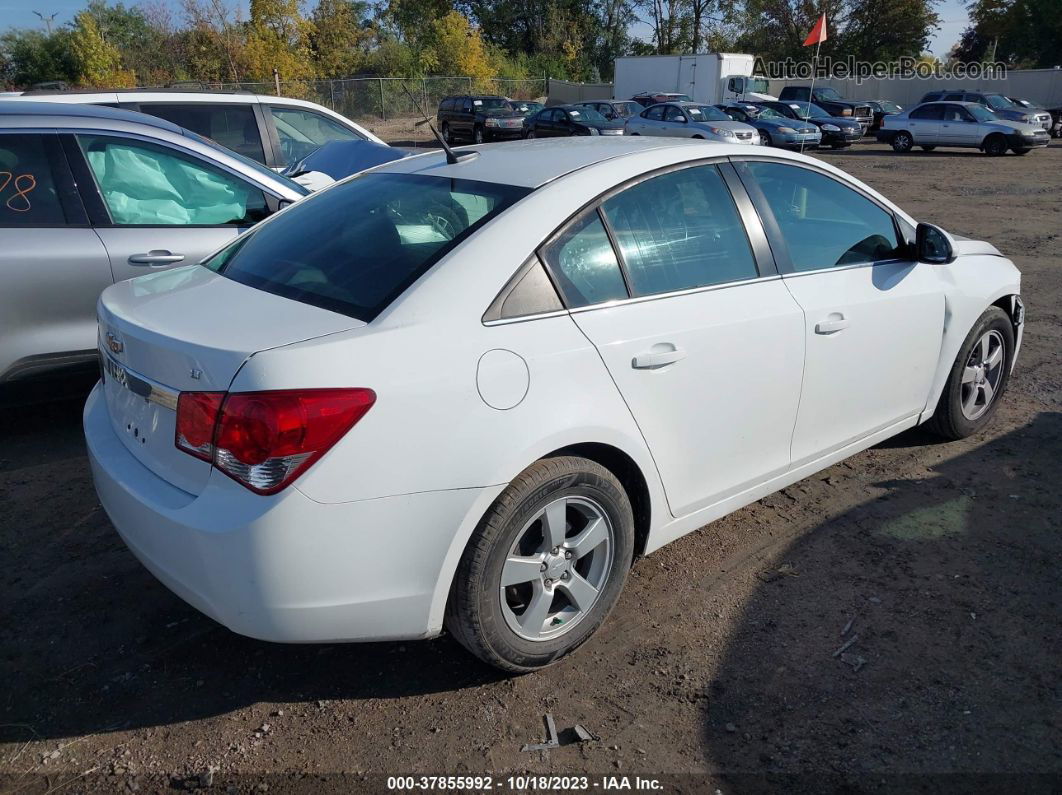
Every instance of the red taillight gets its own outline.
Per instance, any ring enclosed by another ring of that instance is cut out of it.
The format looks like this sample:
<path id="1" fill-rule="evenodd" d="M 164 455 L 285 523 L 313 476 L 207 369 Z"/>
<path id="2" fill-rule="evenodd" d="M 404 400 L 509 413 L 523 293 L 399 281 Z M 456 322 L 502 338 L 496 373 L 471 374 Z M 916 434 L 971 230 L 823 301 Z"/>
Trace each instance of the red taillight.
<path id="1" fill-rule="evenodd" d="M 263 494 L 273 494 L 288 485 L 334 445 L 374 404 L 376 396 L 370 388 L 272 391 L 248 393 L 183 393 L 179 396 L 176 445 L 179 449 L 206 460 L 251 490 Z M 202 446 L 193 444 L 206 439 Z"/>
<path id="2" fill-rule="evenodd" d="M 175 443 L 178 448 L 198 458 L 208 461 L 213 459 L 213 438 L 218 415 L 225 393 L 221 392 L 181 392 L 178 398 Z"/>

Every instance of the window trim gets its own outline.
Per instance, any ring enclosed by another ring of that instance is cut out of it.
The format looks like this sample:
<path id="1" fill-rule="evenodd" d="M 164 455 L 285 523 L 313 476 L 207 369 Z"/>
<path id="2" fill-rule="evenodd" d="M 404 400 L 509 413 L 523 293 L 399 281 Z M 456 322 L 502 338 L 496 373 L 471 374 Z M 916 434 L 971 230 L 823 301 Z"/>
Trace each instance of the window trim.
<path id="1" fill-rule="evenodd" d="M 916 261 L 911 256 L 911 242 L 894 210 L 859 187 L 813 164 L 794 161 L 790 162 L 764 156 L 742 155 L 730 158 L 761 220 L 781 276 L 787 278 L 887 264 Z M 787 244 L 771 208 L 756 179 L 746 166 L 750 162 L 767 162 L 779 165 L 802 168 L 835 181 L 871 202 L 889 216 L 901 251 L 901 256 L 869 261 L 798 271 L 793 264 Z"/>
<path id="2" fill-rule="evenodd" d="M 207 167 L 221 171 L 256 188 L 261 191 L 270 214 L 275 213 L 284 197 L 274 193 L 270 189 L 221 163 L 210 161 L 198 153 L 172 144 L 166 141 L 130 132 L 92 129 L 66 128 L 60 134 L 67 157 L 89 216 L 91 226 L 97 228 L 169 229 L 179 228 L 188 229 L 248 228 L 256 223 L 236 224 L 120 224 L 113 221 L 94 174 L 77 140 L 78 135 L 89 135 L 134 140 L 168 149 L 202 163 Z"/>
<path id="3" fill-rule="evenodd" d="M 481 318 L 482 325 L 493 326 L 517 322 L 522 322 L 542 318 L 564 316 L 569 312 L 563 296 L 556 283 L 553 275 L 537 253 L 532 253 L 506 283 L 488 307 Z M 537 267 L 542 268 L 562 307 L 561 309 L 525 314 L 527 315 L 502 316 L 502 309 L 507 299 L 530 271 Z"/>
<path id="4" fill-rule="evenodd" d="M 587 213 L 600 211 L 599 215 L 605 215 L 601 207 L 608 199 L 642 182 L 677 171 L 704 166 L 714 166 L 718 168 L 734 202 L 748 241 L 758 275 L 750 279 L 693 287 L 646 295 L 633 295 L 621 250 L 617 245 L 607 217 L 603 221 L 628 289 L 628 297 L 574 308 L 570 307 L 562 290 L 557 290 L 562 302 L 568 312 L 578 312 L 611 307 L 628 303 L 690 294 L 758 281 L 778 278 L 779 270 L 773 259 L 766 232 L 742 183 L 735 174 L 729 180 L 727 171 L 733 167 L 726 156 L 713 156 L 669 165 L 638 175 L 608 189 L 587 202 L 552 231 L 534 251 L 541 260 L 556 288 L 558 281 L 552 265 L 544 255 L 545 249 L 550 245 L 573 224 L 579 222 Z M 772 162 L 780 162 L 770 158 L 764 158 Z"/>
<path id="5" fill-rule="evenodd" d="M 91 228 L 86 207 L 79 194 L 73 173 L 59 136 L 54 129 L 38 128 L 6 128 L 0 131 L 0 135 L 19 135 L 40 137 L 47 164 L 51 174 L 64 221 L 60 224 L 50 223 L 5 223 L 0 220 L 0 229 L 48 229 Z"/>

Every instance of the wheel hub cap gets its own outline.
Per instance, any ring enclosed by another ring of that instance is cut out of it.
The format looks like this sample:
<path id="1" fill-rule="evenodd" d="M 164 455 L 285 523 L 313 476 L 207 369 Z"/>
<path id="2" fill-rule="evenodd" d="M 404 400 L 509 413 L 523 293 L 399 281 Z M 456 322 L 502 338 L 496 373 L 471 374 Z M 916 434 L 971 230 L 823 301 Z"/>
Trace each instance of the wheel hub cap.
<path id="1" fill-rule="evenodd" d="M 969 420 L 975 420 L 985 414 L 996 398 L 1005 370 L 1005 348 L 1002 336 L 994 329 L 982 335 L 974 346 L 963 372 L 960 396 L 962 414 Z"/>
<path id="2" fill-rule="evenodd" d="M 613 529 L 607 514 L 595 500 L 580 496 L 569 496 L 555 500 L 539 510 L 517 535 L 502 566 L 499 591 L 502 613 L 509 628 L 521 638 L 534 641 L 550 640 L 572 629 L 594 606 L 610 575 L 613 559 Z"/>

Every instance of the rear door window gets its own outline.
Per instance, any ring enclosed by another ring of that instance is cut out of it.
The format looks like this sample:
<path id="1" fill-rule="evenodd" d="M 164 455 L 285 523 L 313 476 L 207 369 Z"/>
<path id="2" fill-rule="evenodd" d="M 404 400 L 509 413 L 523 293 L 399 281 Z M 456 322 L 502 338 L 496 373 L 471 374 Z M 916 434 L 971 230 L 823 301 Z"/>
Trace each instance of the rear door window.
<path id="1" fill-rule="evenodd" d="M 61 175 L 53 172 L 53 161 L 43 134 L 0 134 L 0 227 L 65 226 L 68 222 L 59 188 Z M 85 221 L 74 218 L 70 222 Z"/>
<path id="2" fill-rule="evenodd" d="M 551 266 L 569 307 L 575 308 L 628 297 L 628 291 L 614 250 L 604 226 L 597 212 L 592 210 L 572 223 L 544 248 L 544 256 Z"/>
<path id="3" fill-rule="evenodd" d="M 261 133 L 253 108 L 250 104 L 217 104 L 198 103 L 194 104 L 140 104 L 140 111 L 166 120 L 211 139 L 225 147 L 261 163 L 265 162 Z"/>
<path id="4" fill-rule="evenodd" d="M 910 118 L 918 120 L 940 120 L 943 115 L 943 106 L 938 104 L 933 104 L 917 108 L 909 113 Z"/>
<path id="5" fill-rule="evenodd" d="M 648 109 L 644 114 L 646 118 L 654 120 L 662 120 L 663 117 L 664 107 L 659 104 Z"/>
<path id="6" fill-rule="evenodd" d="M 750 244 L 735 204 L 721 175 L 715 166 L 698 166 L 668 173 L 639 183 L 604 202 L 603 210 L 613 230 L 629 276 L 633 295 L 650 295 L 754 278 L 758 273 Z"/>
<path id="7" fill-rule="evenodd" d="M 227 277 L 274 294 L 370 322 L 422 274 L 469 235 L 531 191 L 527 188 L 434 176 L 382 173 L 369 173 L 298 202 L 274 220 L 247 233 L 205 265 Z"/>
<path id="8" fill-rule="evenodd" d="M 241 226 L 253 224 L 269 213 L 263 191 L 249 182 L 197 158 L 170 148 L 128 138 L 97 135 L 78 135 L 78 140 L 113 223 L 119 225 L 164 226 Z"/>

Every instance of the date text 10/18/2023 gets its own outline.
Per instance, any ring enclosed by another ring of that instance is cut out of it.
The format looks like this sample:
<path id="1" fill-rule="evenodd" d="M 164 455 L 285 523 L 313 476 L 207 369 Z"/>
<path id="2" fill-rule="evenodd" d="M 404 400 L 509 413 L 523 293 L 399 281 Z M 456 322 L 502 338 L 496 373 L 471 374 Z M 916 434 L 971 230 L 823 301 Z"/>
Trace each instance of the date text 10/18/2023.
<path id="1" fill-rule="evenodd" d="M 387 778 L 387 789 L 393 791 L 513 791 L 517 792 L 538 791 L 662 791 L 664 786 L 660 780 L 649 777 L 617 775 L 583 776 L 529 775 L 514 775 L 496 779 L 492 776 L 392 776 Z"/>

